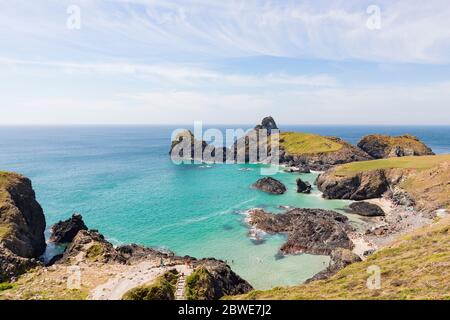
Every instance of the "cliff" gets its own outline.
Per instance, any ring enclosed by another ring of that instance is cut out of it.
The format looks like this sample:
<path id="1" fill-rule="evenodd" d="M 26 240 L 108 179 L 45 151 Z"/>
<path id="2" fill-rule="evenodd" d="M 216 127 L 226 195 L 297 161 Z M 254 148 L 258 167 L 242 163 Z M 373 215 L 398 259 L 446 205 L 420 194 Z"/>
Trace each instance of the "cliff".
<path id="1" fill-rule="evenodd" d="M 417 137 L 410 135 L 395 136 L 379 135 L 369 135 L 362 138 L 357 145 L 371 156 L 376 159 L 409 156 L 415 156 L 434 155 L 431 149 L 422 142 Z"/>
<path id="2" fill-rule="evenodd" d="M 325 280 L 315 281 L 303 285 L 291 287 L 280 287 L 264 291 L 253 291 L 245 295 L 230 297 L 226 299 L 276 300 L 311 299 L 411 299 L 441 299 L 446 300 L 450 299 L 450 270 L 449 266 L 450 256 L 450 218 L 444 218 L 433 224 L 414 231 L 397 239 L 390 245 L 369 256 L 365 261 L 352 263 L 339 271 L 332 277 Z M 376 283 L 371 281 L 374 267 L 380 269 L 380 287 L 375 287 Z M 373 285 L 369 287 L 368 282 Z"/>
<path id="3" fill-rule="evenodd" d="M 0 282 L 7 280 L 24 272 L 28 269 L 38 264 L 37 260 L 43 253 L 46 247 L 44 235 L 45 225 L 45 219 L 42 208 L 36 200 L 34 191 L 30 180 L 18 174 L 12 173 L 0 172 Z"/>
<path id="4" fill-rule="evenodd" d="M 317 180 L 317 186 L 323 193 L 324 197 L 332 199 L 341 199 L 362 200 L 381 197 L 385 194 L 389 196 L 398 204 L 429 212 L 439 209 L 447 209 L 450 205 L 450 169 L 450 155 L 439 155 L 438 156 L 406 157 L 385 159 L 347 164 L 333 168 L 320 175 Z"/>

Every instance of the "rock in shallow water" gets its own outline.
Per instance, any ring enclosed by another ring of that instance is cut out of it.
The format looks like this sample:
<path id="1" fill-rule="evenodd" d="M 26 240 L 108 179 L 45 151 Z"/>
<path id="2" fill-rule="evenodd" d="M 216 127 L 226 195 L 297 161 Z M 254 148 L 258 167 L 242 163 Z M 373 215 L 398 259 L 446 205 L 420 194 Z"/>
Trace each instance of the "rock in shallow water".
<path id="1" fill-rule="evenodd" d="M 272 214 L 260 209 L 254 209 L 249 211 L 249 224 L 268 233 L 285 233 L 289 236 L 286 242 L 281 248 L 280 251 L 285 254 L 291 254 L 304 253 L 330 255 L 336 248 L 353 249 L 353 243 L 347 233 L 353 229 L 348 223 L 348 218 L 343 215 L 333 211 L 320 209 L 306 209 L 296 208 L 287 211 L 281 214 Z"/>
<path id="2" fill-rule="evenodd" d="M 312 187 L 310 183 L 309 182 L 305 182 L 299 178 L 299 179 L 296 180 L 297 188 L 297 192 L 300 193 L 310 193 L 312 189 Z"/>
<path id="3" fill-rule="evenodd" d="M 252 186 L 257 189 L 268 193 L 275 194 L 279 195 L 285 193 L 287 189 L 283 183 L 273 178 L 269 177 L 265 177 L 265 178 L 260 179 L 255 183 Z"/>

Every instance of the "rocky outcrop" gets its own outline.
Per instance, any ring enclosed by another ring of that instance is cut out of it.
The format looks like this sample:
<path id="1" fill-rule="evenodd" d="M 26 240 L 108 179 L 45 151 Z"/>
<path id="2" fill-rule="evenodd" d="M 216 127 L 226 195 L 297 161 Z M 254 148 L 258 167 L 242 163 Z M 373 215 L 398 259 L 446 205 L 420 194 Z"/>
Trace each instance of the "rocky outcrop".
<path id="1" fill-rule="evenodd" d="M 318 209 L 306 209 L 294 208 L 280 214 L 272 214 L 260 209 L 256 209 L 250 210 L 248 222 L 251 226 L 269 233 L 286 233 L 288 237 L 286 242 L 282 246 L 279 251 L 283 254 L 291 254 L 304 253 L 324 255 L 329 255 L 338 248 L 353 249 L 353 244 L 347 233 L 353 230 L 348 223 L 348 218 L 343 215 L 333 211 Z"/>
<path id="2" fill-rule="evenodd" d="M 357 255 L 350 250 L 346 249 L 338 248 L 331 253 L 329 266 L 324 270 L 318 273 L 311 278 L 305 281 L 307 283 L 318 280 L 324 280 L 329 278 L 335 274 L 340 270 L 353 263 L 362 261 L 362 259 Z"/>
<path id="3" fill-rule="evenodd" d="M 376 159 L 397 157 L 410 156 L 417 156 L 432 155 L 434 154 L 431 149 L 422 142 L 417 137 L 410 135 L 396 136 L 396 137 L 384 135 L 369 135 L 364 137 L 359 141 L 358 146 L 360 148 Z"/>
<path id="4" fill-rule="evenodd" d="M 271 135 L 273 129 L 274 130 L 278 130 L 278 128 L 274 119 L 270 116 L 264 118 L 263 119 L 260 125 L 256 125 L 254 129 L 257 130 L 265 129 L 266 130 L 268 135 Z"/>
<path id="5" fill-rule="evenodd" d="M 373 158 L 362 150 L 352 145 L 337 137 L 323 137 L 330 141 L 341 145 L 341 149 L 327 152 L 314 152 L 299 154 L 293 154 L 288 152 L 283 146 L 283 142 L 280 140 L 280 162 L 285 163 L 290 166 L 302 167 L 318 171 L 324 171 L 329 169 L 336 165 L 359 161 L 371 160 Z"/>
<path id="6" fill-rule="evenodd" d="M 362 201 L 360 202 L 355 202 L 350 204 L 349 207 L 351 213 L 358 214 L 358 215 L 370 217 L 383 216 L 385 215 L 384 211 L 378 205 Z"/>
<path id="7" fill-rule="evenodd" d="M 301 179 L 299 177 L 296 181 L 297 188 L 297 192 L 300 193 L 307 193 L 307 194 L 311 192 L 312 188 L 311 184 L 309 182 L 305 182 Z"/>
<path id="8" fill-rule="evenodd" d="M 265 177 L 260 179 L 252 185 L 252 187 L 265 192 L 278 195 L 285 193 L 287 190 L 284 184 L 281 182 L 273 178 L 269 177 Z"/>
<path id="9" fill-rule="evenodd" d="M 334 170 L 327 171 L 319 176 L 316 182 L 319 190 L 323 192 L 323 197 L 330 199 L 339 199 L 362 200 L 381 197 L 389 188 L 389 183 L 386 177 L 384 170 L 381 169 L 356 173 L 352 175 L 336 175 Z"/>
<path id="10" fill-rule="evenodd" d="M 72 241 L 79 231 L 84 230 L 88 230 L 88 229 L 83 220 L 81 215 L 74 213 L 72 217 L 67 220 L 56 223 L 52 228 L 52 234 L 49 240 L 54 243 L 68 243 L 72 242 Z"/>
<path id="11" fill-rule="evenodd" d="M 186 278 L 186 295 L 189 300 L 216 300 L 226 295 L 235 295 L 249 292 L 253 289 L 251 285 L 231 270 L 229 266 L 222 261 L 210 258 L 208 259 L 202 259 L 195 263 L 196 267 L 192 274 Z"/>
<path id="12" fill-rule="evenodd" d="M 30 267 L 34 266 L 38 263 L 37 259 L 42 255 L 45 250 L 46 246 L 44 235 L 45 225 L 45 219 L 42 208 L 36 200 L 34 191 L 30 180 L 20 175 L 13 173 L 0 173 L 0 281 L 9 279 L 22 273 Z"/>
<path id="13" fill-rule="evenodd" d="M 183 130 L 177 134 L 171 144 L 169 154 L 174 161 L 184 161 L 190 162 L 194 161 L 201 162 L 216 162 L 223 163 L 227 158 L 227 154 L 232 151 L 225 147 L 219 148 L 202 140 L 198 140 L 190 130 Z M 228 156 L 231 160 L 232 156 Z"/>
<path id="14" fill-rule="evenodd" d="M 225 262 L 213 258 L 201 259 L 200 260 L 189 256 L 177 256 L 173 253 L 169 251 L 150 248 L 134 244 L 129 244 L 115 247 L 105 239 L 105 237 L 96 230 L 80 230 L 66 249 L 61 259 L 56 262 L 57 265 L 72 265 L 81 263 L 98 265 L 98 268 L 115 263 L 129 265 L 135 265 L 141 262 L 146 262 L 150 261 L 157 265 L 162 262 L 165 267 L 169 267 L 178 265 L 189 265 L 196 270 L 203 269 L 207 272 L 208 278 L 206 282 L 202 282 L 197 285 L 202 286 L 201 291 L 204 295 L 203 299 L 218 299 L 225 295 L 232 295 L 245 293 L 253 289 L 250 284 L 235 273 L 230 268 Z"/>

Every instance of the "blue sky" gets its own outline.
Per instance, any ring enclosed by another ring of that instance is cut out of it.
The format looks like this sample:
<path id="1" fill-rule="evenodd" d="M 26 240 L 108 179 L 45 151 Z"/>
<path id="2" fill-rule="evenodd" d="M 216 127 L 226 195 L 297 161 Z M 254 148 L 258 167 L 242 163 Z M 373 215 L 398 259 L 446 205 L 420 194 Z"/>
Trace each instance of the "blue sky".
<path id="1" fill-rule="evenodd" d="M 191 124 L 195 121 L 215 123 L 250 124 L 269 114 L 283 124 L 450 124 L 450 7 L 447 0 L 371 1 L 356 0 L 334 1 L 217 1 L 103 0 L 54 0 L 16 1 L 0 0 L 0 66 L 1 124 Z M 69 29 L 66 24 L 69 17 L 67 10 L 71 4 L 80 7 L 80 29 Z M 380 29 L 369 29 L 365 23 L 373 16 L 366 11 L 370 4 L 380 7 Z"/>

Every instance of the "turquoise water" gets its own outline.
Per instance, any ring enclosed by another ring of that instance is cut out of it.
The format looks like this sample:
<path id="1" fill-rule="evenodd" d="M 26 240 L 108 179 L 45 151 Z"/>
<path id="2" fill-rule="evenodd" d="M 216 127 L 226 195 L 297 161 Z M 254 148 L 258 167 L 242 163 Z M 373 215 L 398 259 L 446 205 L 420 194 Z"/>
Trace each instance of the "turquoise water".
<path id="1" fill-rule="evenodd" d="M 276 177 L 287 185 L 288 191 L 285 195 L 273 196 L 251 189 L 250 185 L 260 177 L 259 165 L 216 165 L 212 166 L 192 165 L 174 165 L 167 154 L 172 127 L 1 127 L 0 132 L 0 169 L 20 172 L 31 178 L 39 200 L 45 211 L 48 226 L 77 212 L 82 213 L 89 227 L 98 229 L 111 241 L 118 244 L 132 242 L 152 246 L 167 248 L 181 255 L 187 254 L 198 257 L 214 257 L 227 260 L 232 268 L 257 288 L 268 288 L 277 285 L 287 285 L 300 283 L 326 266 L 329 258 L 321 256 L 302 255 L 277 258 L 277 252 L 284 240 L 283 236 L 270 236 L 261 244 L 254 244 L 248 236 L 243 214 L 248 208 L 261 207 L 276 211 L 280 205 L 334 209 L 339 210 L 346 205 L 346 201 L 332 201 L 322 199 L 317 191 L 308 196 L 295 193 L 295 180 L 299 174 L 278 173 Z M 328 134 L 339 135 L 353 142 L 366 133 L 374 131 L 393 130 L 415 134 L 422 138 L 437 151 L 449 153 L 450 129 L 446 127 L 422 128 L 396 128 L 300 127 L 291 129 Z M 314 173 L 300 176 L 311 182 L 315 179 Z M 253 169 L 249 171 L 238 170 L 244 167 Z"/>

